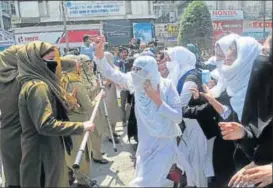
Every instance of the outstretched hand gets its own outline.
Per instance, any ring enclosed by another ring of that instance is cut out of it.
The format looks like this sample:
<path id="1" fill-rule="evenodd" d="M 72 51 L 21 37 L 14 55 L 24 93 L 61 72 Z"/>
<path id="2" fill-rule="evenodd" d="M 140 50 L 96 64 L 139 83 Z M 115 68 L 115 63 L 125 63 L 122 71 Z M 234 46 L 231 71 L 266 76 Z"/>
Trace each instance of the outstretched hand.
<path id="1" fill-rule="evenodd" d="M 199 99 L 200 95 L 199 90 L 196 88 L 191 88 L 190 90 L 193 94 L 193 98 L 195 99 Z"/>
<path id="2" fill-rule="evenodd" d="M 90 121 L 87 121 L 83 123 L 84 127 L 84 131 L 88 131 L 93 132 L 95 128 L 95 124 Z"/>
<path id="3" fill-rule="evenodd" d="M 237 140 L 242 139 L 245 135 L 245 131 L 244 127 L 240 124 L 236 122 L 220 122 L 219 125 L 221 130 L 221 134 L 222 134 L 224 140 Z"/>
<path id="4" fill-rule="evenodd" d="M 214 100 L 214 98 L 208 86 L 204 84 L 202 87 L 204 91 L 205 92 L 200 92 L 200 96 L 201 95 L 207 99 L 209 101 L 211 101 L 213 98 Z"/>

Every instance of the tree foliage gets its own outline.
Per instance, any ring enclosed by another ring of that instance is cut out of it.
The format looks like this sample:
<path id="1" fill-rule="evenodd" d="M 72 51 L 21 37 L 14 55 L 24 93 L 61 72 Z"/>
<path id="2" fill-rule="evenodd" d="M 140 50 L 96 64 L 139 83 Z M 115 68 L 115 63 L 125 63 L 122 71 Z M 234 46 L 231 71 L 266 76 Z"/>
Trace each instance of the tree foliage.
<path id="1" fill-rule="evenodd" d="M 188 5 L 185 9 L 185 10 L 181 18 L 180 26 L 179 31 L 178 41 L 180 45 L 184 45 L 189 43 L 196 44 L 197 44 L 201 51 L 207 53 L 211 50 L 212 46 L 213 36 L 213 29 L 211 17 L 210 13 L 207 7 L 203 1 L 193 1 L 188 4 Z"/>

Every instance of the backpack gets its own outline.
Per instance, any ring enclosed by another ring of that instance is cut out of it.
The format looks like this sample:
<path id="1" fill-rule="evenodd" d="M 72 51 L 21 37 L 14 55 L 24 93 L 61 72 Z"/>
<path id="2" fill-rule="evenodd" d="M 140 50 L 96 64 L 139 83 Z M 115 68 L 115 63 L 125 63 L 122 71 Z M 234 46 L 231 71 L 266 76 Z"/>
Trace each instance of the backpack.
<path id="1" fill-rule="evenodd" d="M 180 78 L 177 85 L 177 90 L 179 94 L 180 95 L 182 91 L 184 84 L 187 81 L 192 81 L 197 84 L 199 92 L 200 91 L 202 91 L 202 72 L 198 69 L 193 69 L 189 71 Z"/>

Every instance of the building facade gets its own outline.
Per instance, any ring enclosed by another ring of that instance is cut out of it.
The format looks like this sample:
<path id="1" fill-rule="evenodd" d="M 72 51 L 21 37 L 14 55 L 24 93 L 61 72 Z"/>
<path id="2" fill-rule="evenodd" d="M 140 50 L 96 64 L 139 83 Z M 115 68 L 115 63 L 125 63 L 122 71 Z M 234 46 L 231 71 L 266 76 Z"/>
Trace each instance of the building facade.
<path id="1" fill-rule="evenodd" d="M 13 3 L 15 2 L 11 1 L 0 1 L 0 51 L 1 51 L 5 49 L 14 44 L 14 39 L 12 33 L 11 33 L 7 30 L 10 30 L 11 26 L 11 20 L 12 14 L 15 14 L 15 8 Z"/>
<path id="2" fill-rule="evenodd" d="M 214 40 L 218 39 L 227 31 L 233 32 L 242 35 L 247 36 L 251 36 L 257 39 L 258 41 L 263 42 L 264 40 L 272 30 L 272 1 L 205 1 L 208 8 L 211 13 L 211 17 L 213 22 L 214 36 Z M 184 12 L 184 9 L 188 6 L 189 1 L 154 1 L 154 10 L 156 17 L 155 23 L 155 28 L 156 37 L 161 41 L 170 46 L 176 45 L 179 28 L 180 19 Z"/>
<path id="3" fill-rule="evenodd" d="M 16 43 L 25 43 L 36 40 L 46 40 L 59 46 L 62 47 L 66 46 L 64 26 L 66 22 L 67 28 L 69 47 L 78 47 L 82 41 L 82 37 L 87 34 L 90 35 L 104 34 L 109 41 L 114 45 L 121 45 L 118 40 L 121 36 L 119 32 L 121 28 L 115 31 L 115 27 L 122 26 L 126 25 L 130 30 L 122 33 L 125 39 L 121 42 L 128 44 L 134 34 L 133 33 L 133 24 L 139 20 L 143 20 L 147 22 L 153 22 L 154 18 L 153 7 L 153 1 L 64 1 L 15 1 L 16 16 L 12 16 L 12 22 Z"/>

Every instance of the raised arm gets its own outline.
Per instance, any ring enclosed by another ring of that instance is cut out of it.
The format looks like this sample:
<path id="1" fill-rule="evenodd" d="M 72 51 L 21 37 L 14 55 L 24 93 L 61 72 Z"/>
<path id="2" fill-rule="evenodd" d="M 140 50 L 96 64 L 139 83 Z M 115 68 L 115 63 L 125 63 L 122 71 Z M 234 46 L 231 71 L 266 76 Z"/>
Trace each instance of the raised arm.
<path id="1" fill-rule="evenodd" d="M 127 88 L 128 86 L 128 81 L 130 80 L 130 76 L 129 74 L 125 74 L 117 70 L 111 66 L 110 65 L 107 61 L 104 55 L 104 47 L 105 39 L 102 35 L 101 37 L 97 37 L 95 40 L 95 61 L 97 65 L 99 70 L 105 78 L 109 79 L 117 84 L 123 86 L 121 87 Z"/>
<path id="2" fill-rule="evenodd" d="M 123 73 L 120 71 L 112 67 L 107 61 L 105 57 L 104 57 L 100 59 L 99 58 L 95 58 L 95 62 L 96 62 L 98 69 L 100 72 L 105 78 L 109 79 L 117 84 L 121 85 L 123 88 L 127 88 L 127 84 L 130 78 L 128 77 L 131 75 Z"/>

